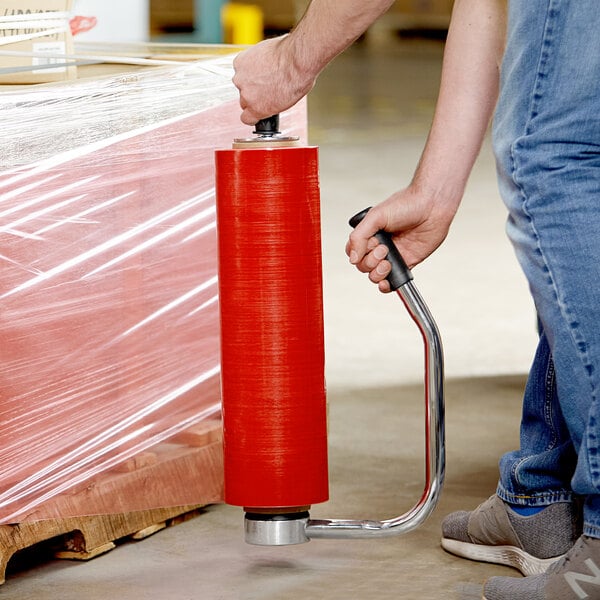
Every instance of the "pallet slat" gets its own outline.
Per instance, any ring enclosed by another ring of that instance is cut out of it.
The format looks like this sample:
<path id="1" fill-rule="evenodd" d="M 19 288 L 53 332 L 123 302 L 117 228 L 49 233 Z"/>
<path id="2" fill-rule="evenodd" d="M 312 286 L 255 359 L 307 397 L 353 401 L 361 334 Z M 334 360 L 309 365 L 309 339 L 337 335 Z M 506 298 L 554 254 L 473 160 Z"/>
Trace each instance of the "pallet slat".
<path id="1" fill-rule="evenodd" d="M 198 514 L 199 505 L 192 505 L 129 513 L 60 519 L 14 525 L 0 525 L 0 584 L 5 583 L 5 575 L 8 562 L 15 553 L 47 540 L 56 540 L 54 556 L 61 559 L 87 561 L 116 548 L 115 541 L 127 537 L 137 540 L 143 539 L 171 524 L 176 524 L 181 521 L 176 518 L 186 514 Z"/>
<path id="2" fill-rule="evenodd" d="M 113 549 L 117 540 L 124 538 L 141 540 L 171 525 L 175 525 L 198 515 L 201 508 L 209 504 L 222 501 L 223 465 L 220 421 L 213 420 L 196 427 L 188 434 L 159 445 L 113 470 L 100 475 L 81 488 L 58 496 L 40 505 L 20 523 L 0 525 L 0 584 L 4 584 L 7 565 L 14 553 L 52 539 L 56 558 L 75 560 L 89 560 Z M 181 490 L 188 489 L 189 503 L 169 507 L 169 497 L 175 487 L 178 499 L 182 497 Z M 136 495 L 142 507 L 151 503 L 158 508 L 121 512 L 116 510 L 120 503 L 130 508 Z"/>

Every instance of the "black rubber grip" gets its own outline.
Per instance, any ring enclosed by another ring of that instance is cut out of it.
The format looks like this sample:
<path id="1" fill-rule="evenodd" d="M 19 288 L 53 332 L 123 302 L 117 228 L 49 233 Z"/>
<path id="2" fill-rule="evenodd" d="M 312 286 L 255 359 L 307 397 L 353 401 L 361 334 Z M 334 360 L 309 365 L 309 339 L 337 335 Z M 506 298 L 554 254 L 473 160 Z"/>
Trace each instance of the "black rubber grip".
<path id="1" fill-rule="evenodd" d="M 380 230 L 375 235 L 378 241 L 388 247 L 388 254 L 386 258 L 392 265 L 392 270 L 386 279 L 389 283 L 392 291 L 396 290 L 413 279 L 412 274 L 394 243 L 390 234 L 384 230 Z M 362 221 L 371 208 L 371 206 L 353 216 L 349 221 L 350 226 L 354 228 Z"/>
<path id="2" fill-rule="evenodd" d="M 279 114 L 278 114 L 259 120 L 255 125 L 255 129 L 253 133 L 258 134 L 264 136 L 271 136 L 276 135 L 280 133 L 279 128 Z"/>

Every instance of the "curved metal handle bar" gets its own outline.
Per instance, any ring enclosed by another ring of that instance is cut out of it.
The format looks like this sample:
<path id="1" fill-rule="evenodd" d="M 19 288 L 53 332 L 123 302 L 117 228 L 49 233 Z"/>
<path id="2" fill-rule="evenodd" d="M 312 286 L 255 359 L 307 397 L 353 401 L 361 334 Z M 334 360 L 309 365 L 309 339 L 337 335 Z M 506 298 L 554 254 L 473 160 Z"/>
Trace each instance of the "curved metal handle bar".
<path id="1" fill-rule="evenodd" d="M 419 526 L 432 512 L 436 506 L 441 492 L 445 471 L 444 377 L 442 344 L 438 330 L 428 308 L 413 283 L 409 281 L 397 290 L 409 313 L 421 331 L 425 348 L 425 391 L 426 413 L 426 462 L 425 487 L 422 496 L 415 506 L 403 515 L 387 520 L 352 520 L 330 519 L 316 520 L 308 519 L 305 529 L 307 538 L 361 538 L 391 536 L 406 533 Z"/>

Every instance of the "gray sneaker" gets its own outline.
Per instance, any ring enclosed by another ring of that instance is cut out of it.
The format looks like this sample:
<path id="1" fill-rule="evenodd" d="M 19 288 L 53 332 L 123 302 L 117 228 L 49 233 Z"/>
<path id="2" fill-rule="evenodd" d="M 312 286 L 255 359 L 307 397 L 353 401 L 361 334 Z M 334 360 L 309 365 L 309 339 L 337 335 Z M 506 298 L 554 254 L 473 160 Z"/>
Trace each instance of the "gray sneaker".
<path id="1" fill-rule="evenodd" d="M 449 552 L 468 559 L 499 564 L 514 567 L 526 576 L 543 573 L 569 550 L 581 534 L 581 525 L 580 512 L 574 503 L 557 503 L 549 505 L 542 511 L 530 516 L 521 516 L 510 509 L 498 496 L 494 495 L 472 512 L 461 511 L 449 514 L 442 523 L 442 547 Z"/>
<path id="2" fill-rule="evenodd" d="M 521 578 L 505 577 L 493 577 L 485 584 L 483 600 L 600 600 L 600 540 L 582 536 L 568 553 L 559 561 L 550 567 L 546 573 Z"/>

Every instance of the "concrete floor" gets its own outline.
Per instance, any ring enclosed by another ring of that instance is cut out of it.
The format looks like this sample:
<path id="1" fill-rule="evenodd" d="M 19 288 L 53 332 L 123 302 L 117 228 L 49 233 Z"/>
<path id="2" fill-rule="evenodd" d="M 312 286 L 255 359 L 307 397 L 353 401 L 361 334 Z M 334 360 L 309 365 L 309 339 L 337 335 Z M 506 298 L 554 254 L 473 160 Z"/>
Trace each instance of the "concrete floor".
<path id="1" fill-rule="evenodd" d="M 464 202 L 447 242 L 434 256 L 414 271 L 416 283 L 438 322 L 445 345 L 447 382 L 447 477 L 440 505 L 423 527 L 402 537 L 364 541 L 315 541 L 295 547 L 265 548 L 246 546 L 242 539 L 242 511 L 228 506 L 211 506 L 199 517 L 140 542 L 125 542 L 113 551 L 86 564 L 43 560 L 12 571 L 1 593 L 4 600 L 129 600 L 254 600 L 416 598 L 422 599 L 479 598 L 481 581 L 493 574 L 518 574 L 510 569 L 460 560 L 439 549 L 440 521 L 448 511 L 475 506 L 495 490 L 497 457 L 517 444 L 520 397 L 535 343 L 534 314 L 523 279 L 504 236 L 504 210 L 496 191 L 493 162 L 488 143 L 477 165 Z M 313 508 L 311 517 L 388 518 L 403 513 L 416 501 L 422 489 L 422 350 L 420 338 L 396 296 L 383 296 L 348 264 L 344 251 L 348 217 L 407 183 L 419 156 L 434 107 L 443 45 L 438 41 L 401 40 L 384 30 L 377 30 L 337 60 L 322 76 L 309 101 L 311 142 L 320 145 L 323 216 L 327 374 L 330 409 L 331 501 Z"/>

